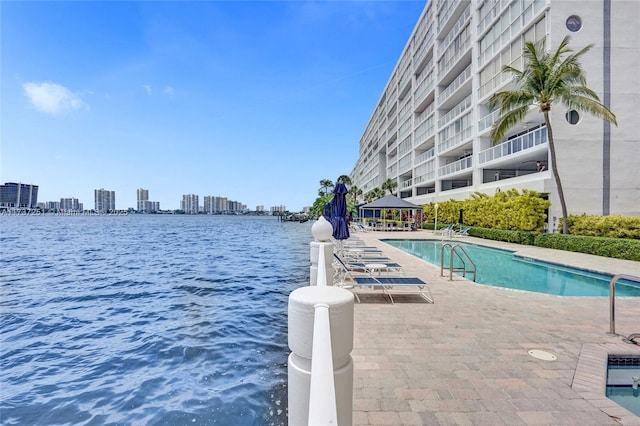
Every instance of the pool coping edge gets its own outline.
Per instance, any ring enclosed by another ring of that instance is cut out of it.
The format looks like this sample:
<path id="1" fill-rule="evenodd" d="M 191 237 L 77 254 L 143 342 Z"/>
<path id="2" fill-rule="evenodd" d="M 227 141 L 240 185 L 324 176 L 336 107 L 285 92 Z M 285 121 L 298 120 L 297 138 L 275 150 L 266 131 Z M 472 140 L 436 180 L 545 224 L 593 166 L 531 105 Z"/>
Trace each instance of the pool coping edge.
<path id="1" fill-rule="evenodd" d="M 619 343 L 593 344 L 586 343 L 582 345 L 571 388 L 595 407 L 623 425 L 640 425 L 640 417 L 606 397 L 606 386 L 608 362 L 609 355 L 630 356 L 640 356 L 640 347 L 621 342 Z"/>

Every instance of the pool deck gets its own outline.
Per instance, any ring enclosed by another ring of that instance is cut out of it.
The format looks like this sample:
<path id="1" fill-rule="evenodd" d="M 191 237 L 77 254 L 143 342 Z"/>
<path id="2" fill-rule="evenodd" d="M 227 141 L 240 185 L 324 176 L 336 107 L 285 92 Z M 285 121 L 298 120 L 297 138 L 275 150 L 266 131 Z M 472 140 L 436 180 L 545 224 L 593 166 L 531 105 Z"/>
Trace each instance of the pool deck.
<path id="1" fill-rule="evenodd" d="M 369 232 L 353 233 L 368 244 L 380 247 L 386 255 L 403 266 L 407 275 L 420 277 L 429 284 L 435 304 L 424 303 L 414 296 L 395 297 L 394 306 L 378 292 L 369 294 L 359 291 L 362 302 L 355 305 L 353 425 L 640 425 L 640 418 L 604 396 L 607 353 L 640 354 L 640 346 L 622 343 L 622 336 L 640 332 L 640 299 L 619 297 L 616 301 L 616 336 L 609 335 L 609 299 L 605 297 L 564 297 L 478 285 L 455 275 L 452 282 L 440 276 L 440 268 L 380 241 L 386 238 L 415 239 L 441 239 L 429 231 L 399 232 Z M 532 258 L 598 271 L 640 276 L 640 263 L 534 247 L 529 247 L 465 237 L 457 240 L 513 250 Z M 542 350 L 558 356 L 556 361 L 545 361 L 529 356 L 529 350 Z"/>

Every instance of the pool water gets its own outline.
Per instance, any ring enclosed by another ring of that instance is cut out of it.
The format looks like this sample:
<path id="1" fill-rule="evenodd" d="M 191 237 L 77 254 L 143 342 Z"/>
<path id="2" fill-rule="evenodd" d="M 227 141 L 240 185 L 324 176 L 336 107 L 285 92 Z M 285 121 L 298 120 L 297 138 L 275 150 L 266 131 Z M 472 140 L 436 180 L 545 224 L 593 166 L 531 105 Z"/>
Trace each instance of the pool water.
<path id="1" fill-rule="evenodd" d="M 627 409 L 640 417 L 640 385 L 637 390 L 632 388 L 633 377 L 640 377 L 640 357 L 610 357 L 609 362 L 607 379 L 606 396 L 621 406 Z"/>
<path id="2" fill-rule="evenodd" d="M 476 282 L 485 285 L 565 296 L 609 296 L 609 283 L 612 276 L 547 262 L 539 261 L 516 255 L 511 251 L 487 247 L 474 244 L 456 242 L 466 251 L 470 258 L 476 266 Z M 422 240 L 400 240 L 384 239 L 383 242 L 429 262 L 437 266 L 441 266 L 442 241 Z M 640 297 L 640 285 L 631 281 L 619 280 L 616 285 L 616 297 Z M 449 249 L 444 249 L 445 265 L 449 265 Z M 462 265 L 454 255 L 454 268 Z M 473 274 L 466 273 L 466 278 L 473 280 Z"/>

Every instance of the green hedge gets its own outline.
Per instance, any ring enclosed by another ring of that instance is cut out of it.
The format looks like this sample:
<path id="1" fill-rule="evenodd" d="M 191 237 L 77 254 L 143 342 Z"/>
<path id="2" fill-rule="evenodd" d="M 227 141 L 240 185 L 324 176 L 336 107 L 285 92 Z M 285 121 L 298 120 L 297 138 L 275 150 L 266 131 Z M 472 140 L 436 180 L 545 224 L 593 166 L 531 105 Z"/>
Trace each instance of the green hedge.
<path id="1" fill-rule="evenodd" d="M 533 232 L 501 230 L 477 227 L 470 227 L 468 233 L 472 236 L 491 240 L 509 242 L 524 245 L 529 245 L 601 256 L 636 261 L 640 261 L 640 240 L 615 238 L 591 237 L 574 235 L 552 234 L 538 234 Z M 422 229 L 433 230 L 433 224 L 424 223 Z M 444 228 L 448 225 L 438 223 L 438 229 Z"/>
<path id="2" fill-rule="evenodd" d="M 640 217 L 634 216 L 635 217 L 616 215 L 604 216 L 586 215 L 584 214 L 579 216 L 573 215 L 568 216 L 569 233 L 573 235 L 592 236 L 615 238 L 640 239 Z M 562 228 L 562 218 L 558 227 Z"/>
<path id="3" fill-rule="evenodd" d="M 541 247 L 550 248 L 568 251 L 590 254 L 607 257 L 638 261 L 640 261 L 640 240 L 613 238 L 593 237 L 573 235 L 553 234 L 540 234 L 535 239 L 535 245 Z"/>
<path id="4" fill-rule="evenodd" d="M 525 231 L 515 231 L 475 227 L 471 227 L 469 231 L 469 235 L 476 237 L 498 241 L 501 241 L 526 245 L 534 245 L 536 236 L 536 233 Z"/>

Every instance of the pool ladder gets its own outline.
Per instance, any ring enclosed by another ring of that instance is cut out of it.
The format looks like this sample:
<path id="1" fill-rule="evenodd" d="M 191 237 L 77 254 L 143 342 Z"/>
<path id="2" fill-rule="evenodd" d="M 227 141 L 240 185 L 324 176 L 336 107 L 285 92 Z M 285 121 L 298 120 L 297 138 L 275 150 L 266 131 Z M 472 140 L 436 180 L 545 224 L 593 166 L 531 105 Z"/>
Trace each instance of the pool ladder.
<path id="1" fill-rule="evenodd" d="M 449 265 L 448 269 L 449 271 L 449 280 L 452 281 L 453 272 L 462 273 L 462 277 L 466 277 L 466 273 L 473 273 L 473 281 L 476 282 L 476 266 L 462 246 L 458 244 L 444 243 L 441 249 L 441 277 L 444 276 L 444 272 L 445 268 L 444 263 L 444 254 L 445 248 L 450 248 Z M 462 266 L 454 267 L 454 256 L 461 261 Z"/>
<path id="2" fill-rule="evenodd" d="M 622 279 L 630 281 L 634 281 L 640 284 L 640 277 L 631 275 L 621 274 L 617 274 L 611 279 L 609 287 L 610 311 L 610 329 L 609 334 L 613 335 L 617 335 L 615 331 L 615 286 L 618 280 Z M 640 344 L 640 333 L 634 333 L 623 339 L 623 342 L 636 345 Z"/>

